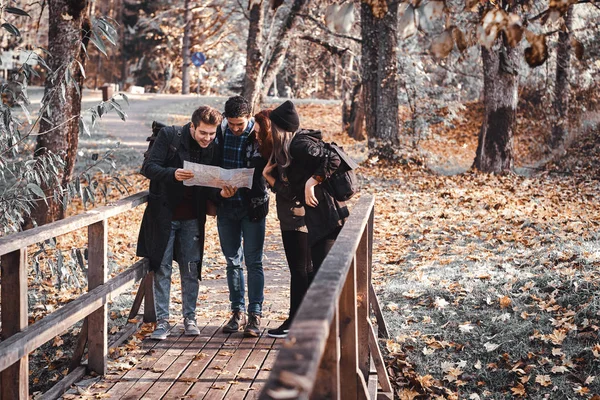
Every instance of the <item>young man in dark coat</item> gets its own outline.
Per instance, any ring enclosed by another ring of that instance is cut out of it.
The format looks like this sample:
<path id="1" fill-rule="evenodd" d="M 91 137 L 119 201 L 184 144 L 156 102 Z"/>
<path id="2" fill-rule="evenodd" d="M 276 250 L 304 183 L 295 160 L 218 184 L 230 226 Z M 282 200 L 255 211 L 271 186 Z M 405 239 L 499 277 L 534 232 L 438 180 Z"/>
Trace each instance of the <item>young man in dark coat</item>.
<path id="1" fill-rule="evenodd" d="M 251 107 L 247 100 L 240 96 L 235 96 L 228 99 L 225 105 L 225 118 L 218 131 L 223 133 L 223 140 L 220 145 L 221 149 L 221 167 L 226 169 L 243 168 L 254 168 L 252 187 L 239 189 L 234 196 L 220 202 L 217 209 L 217 224 L 221 246 L 227 263 L 226 271 L 231 304 L 232 316 L 222 330 L 226 333 L 232 333 L 244 328 L 244 335 L 254 337 L 260 335 L 260 321 L 264 296 L 263 250 L 265 234 L 265 218 L 268 212 L 269 198 L 266 182 L 262 174 L 266 161 L 260 154 L 258 143 L 253 133 L 254 119 L 250 117 Z M 246 318 L 245 285 L 242 264 L 245 260 L 248 278 L 248 319 Z"/>
<path id="2" fill-rule="evenodd" d="M 202 106 L 193 113 L 191 122 L 181 127 L 165 127 L 159 132 L 142 172 L 150 181 L 149 200 L 143 218 L 138 240 L 137 255 L 149 259 L 151 271 L 155 273 L 153 286 L 157 325 L 150 338 L 162 340 L 167 337 L 171 327 L 169 323 L 169 311 L 172 262 L 174 258 L 179 266 L 181 277 L 184 326 L 186 335 L 199 335 L 199 330 L 196 323 L 195 313 L 199 287 L 199 272 L 202 264 L 206 214 L 206 201 L 211 192 L 210 188 L 183 185 L 184 180 L 193 178 L 193 172 L 182 168 L 184 161 L 212 165 L 218 165 L 220 158 L 219 147 L 215 140 L 218 127 L 222 120 L 221 113 L 212 107 Z M 224 187 L 219 195 L 224 198 L 234 195 L 235 188 Z"/>

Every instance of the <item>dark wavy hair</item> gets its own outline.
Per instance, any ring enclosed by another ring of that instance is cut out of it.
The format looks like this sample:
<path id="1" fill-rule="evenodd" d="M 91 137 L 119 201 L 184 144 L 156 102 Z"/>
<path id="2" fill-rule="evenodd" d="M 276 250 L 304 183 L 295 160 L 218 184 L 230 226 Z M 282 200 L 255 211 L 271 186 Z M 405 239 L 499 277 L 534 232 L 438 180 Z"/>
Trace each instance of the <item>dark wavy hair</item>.
<path id="1" fill-rule="evenodd" d="M 233 96 L 228 99 L 225 104 L 224 111 L 224 116 L 227 118 L 235 118 L 246 117 L 250 116 L 251 112 L 251 107 L 248 101 L 244 97 L 240 96 Z"/>
<path id="2" fill-rule="evenodd" d="M 259 127 L 259 131 L 257 135 L 261 142 L 259 151 L 263 157 L 268 160 L 271 156 L 273 148 L 273 141 L 271 129 L 271 122 L 269 118 L 269 115 L 271 112 L 270 108 L 269 110 L 263 110 L 258 113 L 254 116 L 255 122 Z"/>

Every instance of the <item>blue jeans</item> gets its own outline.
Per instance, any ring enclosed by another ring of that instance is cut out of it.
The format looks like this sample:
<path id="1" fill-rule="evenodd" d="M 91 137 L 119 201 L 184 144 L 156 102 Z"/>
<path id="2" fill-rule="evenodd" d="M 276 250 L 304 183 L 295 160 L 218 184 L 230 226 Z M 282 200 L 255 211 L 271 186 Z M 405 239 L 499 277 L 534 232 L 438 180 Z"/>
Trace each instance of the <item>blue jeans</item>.
<path id="1" fill-rule="evenodd" d="M 261 314 L 264 294 L 263 250 L 265 234 L 265 218 L 257 222 L 251 222 L 245 208 L 233 208 L 219 207 L 217 211 L 217 224 L 221 247 L 227 263 L 226 272 L 232 310 L 246 311 L 245 302 L 245 290 L 244 275 L 242 265 L 245 257 L 248 279 L 248 312 Z"/>
<path id="2" fill-rule="evenodd" d="M 181 221 L 172 221 L 170 237 L 159 269 L 155 272 L 153 289 L 154 293 L 154 300 L 157 320 L 168 319 L 169 315 L 170 293 L 173 255 L 176 254 L 181 277 L 183 316 L 190 319 L 195 319 L 195 314 L 199 288 L 198 273 L 198 264 L 202 262 L 202 248 L 204 244 L 199 231 L 199 225 L 196 219 Z"/>

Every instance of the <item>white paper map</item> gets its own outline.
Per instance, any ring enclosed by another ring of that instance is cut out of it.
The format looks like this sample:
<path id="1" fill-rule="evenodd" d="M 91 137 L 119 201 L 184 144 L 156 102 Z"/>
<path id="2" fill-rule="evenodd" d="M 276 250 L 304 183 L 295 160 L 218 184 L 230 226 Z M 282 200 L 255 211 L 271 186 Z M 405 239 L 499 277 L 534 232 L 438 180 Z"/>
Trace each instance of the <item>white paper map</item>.
<path id="1" fill-rule="evenodd" d="M 203 186 L 208 187 L 221 188 L 226 185 L 233 186 L 239 188 L 243 187 L 252 188 L 252 180 L 254 172 L 254 168 L 224 169 L 219 167 L 195 163 L 184 161 L 184 169 L 192 171 L 195 174 L 193 178 L 183 181 L 185 186 Z"/>

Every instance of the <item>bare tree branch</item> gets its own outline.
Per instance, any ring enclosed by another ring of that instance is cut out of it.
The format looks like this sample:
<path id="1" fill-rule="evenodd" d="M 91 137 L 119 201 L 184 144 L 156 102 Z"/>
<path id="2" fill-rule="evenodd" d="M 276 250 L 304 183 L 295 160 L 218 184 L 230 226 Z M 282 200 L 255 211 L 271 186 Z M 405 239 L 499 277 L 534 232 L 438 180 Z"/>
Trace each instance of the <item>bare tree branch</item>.
<path id="1" fill-rule="evenodd" d="M 347 52 L 354 55 L 349 48 L 340 47 L 330 43 L 314 37 L 308 35 L 304 35 L 299 37 L 301 39 L 320 45 L 332 54 L 338 56 L 343 56 Z"/>
<path id="2" fill-rule="evenodd" d="M 354 41 L 358 43 L 362 43 L 362 39 L 358 38 L 352 36 L 340 34 L 337 33 L 332 31 L 320 21 L 311 15 L 307 14 L 298 14 L 298 16 L 308 19 L 314 23 L 320 28 L 326 32 L 334 36 L 346 39 L 349 39 Z"/>

